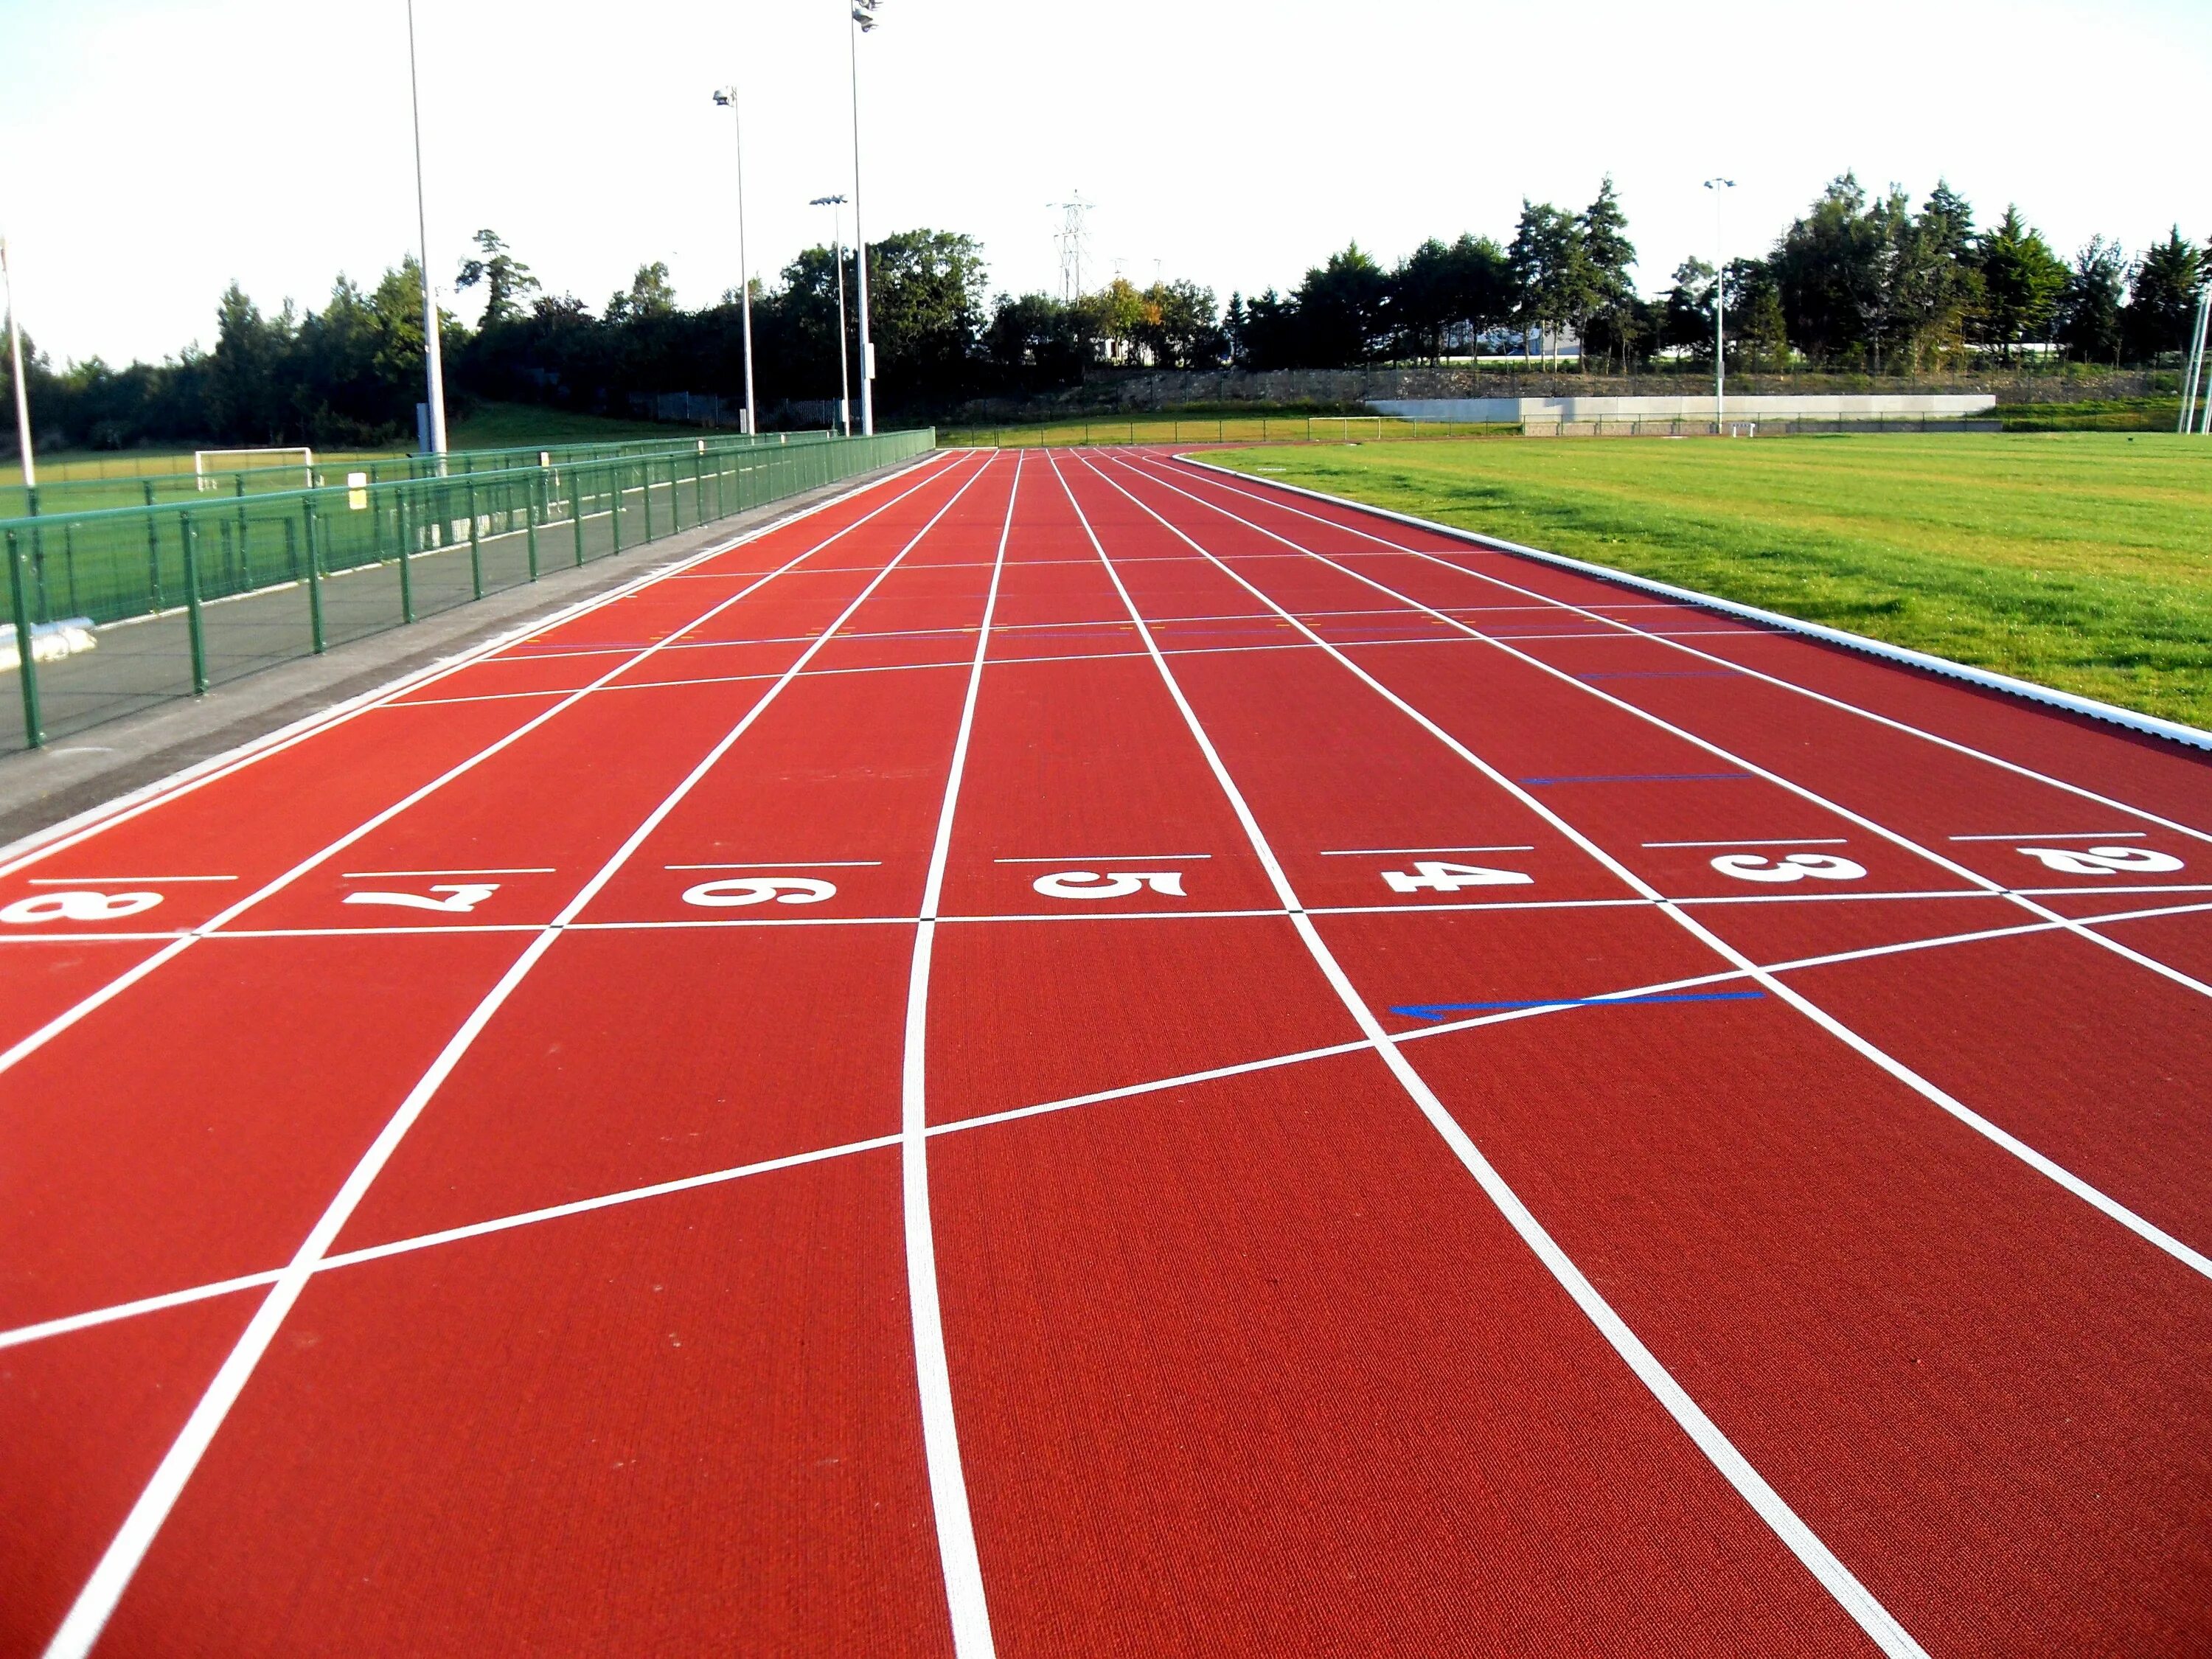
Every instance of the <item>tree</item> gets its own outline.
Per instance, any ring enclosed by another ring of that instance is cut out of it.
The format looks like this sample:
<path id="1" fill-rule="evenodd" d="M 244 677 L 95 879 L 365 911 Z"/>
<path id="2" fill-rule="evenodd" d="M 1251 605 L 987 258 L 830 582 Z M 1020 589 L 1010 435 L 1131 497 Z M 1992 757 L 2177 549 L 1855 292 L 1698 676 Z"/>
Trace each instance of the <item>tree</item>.
<path id="1" fill-rule="evenodd" d="M 1963 349 L 1968 321 L 1978 313 L 1981 301 L 1981 277 L 1972 258 L 1974 240 L 1971 205 L 1941 180 L 1917 217 L 1901 217 L 1893 228 L 1884 337 L 1889 342 L 1893 362 L 1901 367 L 1923 368 Z"/>
<path id="2" fill-rule="evenodd" d="M 1332 369 L 1370 362 L 1389 338 L 1389 278 L 1375 260 L 1354 242 L 1328 258 L 1324 265 L 1309 270 L 1296 297 L 1302 352 L 1297 362 L 1302 366 Z"/>
<path id="3" fill-rule="evenodd" d="M 1896 222 L 1906 210 L 1899 191 L 1869 208 L 1863 187 L 1848 173 L 1832 181 L 1809 210 L 1786 230 L 1767 263 L 1774 276 L 1789 337 L 1815 359 L 1832 362 L 1870 355 L 1877 365 L 1889 308 L 1889 274 Z"/>
<path id="4" fill-rule="evenodd" d="M 1747 258 L 1730 261 L 1726 276 L 1729 346 L 1747 372 L 1775 371 L 1786 367 L 1789 353 L 1786 321 L 1775 276 L 1767 263 Z"/>
<path id="5" fill-rule="evenodd" d="M 473 236 L 481 255 L 462 262 L 456 280 L 456 287 L 466 289 L 483 283 L 486 291 L 486 303 L 479 327 L 487 329 L 520 315 L 525 295 L 537 292 L 540 287 L 528 266 L 514 258 L 501 238 L 490 228 L 479 229 Z M 665 281 L 665 266 L 660 272 Z"/>
<path id="6" fill-rule="evenodd" d="M 605 313 L 609 323 L 666 318 L 677 310 L 674 290 L 669 282 L 669 271 L 665 262 L 657 261 L 637 267 L 629 289 L 611 295 Z"/>
<path id="7" fill-rule="evenodd" d="M 2123 347 L 2123 305 L 2127 268 L 2124 253 L 2118 245 L 2094 236 L 2078 252 L 2057 301 L 2055 337 L 2069 351 L 2086 362 L 2118 362 Z"/>
<path id="8" fill-rule="evenodd" d="M 1516 296 L 1516 315 L 1526 337 L 1530 331 L 1540 331 L 1549 355 L 1559 334 L 1584 319 L 1595 307 L 1597 291 L 1595 270 L 1589 260 L 1578 219 L 1550 204 L 1534 204 L 1525 199 L 1507 258 Z"/>
<path id="9" fill-rule="evenodd" d="M 1616 351 L 1624 373 L 1638 342 L 1640 321 L 1638 298 L 1629 274 L 1636 260 L 1636 251 L 1626 234 L 1627 225 L 1609 174 L 1603 179 L 1598 196 L 1583 213 L 1578 222 L 1580 244 L 1588 266 L 1587 308 L 1575 320 L 1583 340 L 1585 365 L 1594 347 L 1601 362 L 1608 362 Z"/>
<path id="10" fill-rule="evenodd" d="M 881 239 L 870 245 L 871 329 L 880 358 L 879 378 L 890 399 L 934 400 L 968 390 L 975 345 L 981 334 L 987 277 L 980 243 L 962 234 L 917 228 Z"/>
<path id="11" fill-rule="evenodd" d="M 1179 370 L 1218 367 L 1224 355 L 1224 343 L 1212 291 L 1187 280 L 1167 283 L 1156 283 L 1140 295 L 1141 312 L 1133 336 L 1138 351 L 1154 365 Z"/>
<path id="12" fill-rule="evenodd" d="M 1681 262 L 1674 273 L 1671 286 L 1662 297 L 1659 312 L 1659 343 L 1664 347 L 1688 350 L 1692 357 L 1711 361 L 1715 337 L 1714 295 L 1714 268 L 1694 258 Z"/>
<path id="13" fill-rule="evenodd" d="M 2066 284 L 2068 271 L 2036 230 L 2026 226 L 2015 206 L 2008 206 L 2002 222 L 1977 240 L 1974 253 L 1982 293 L 1980 330 L 1984 339 L 1998 346 L 2007 362 L 2022 342 L 2048 336 L 2057 300 Z"/>
<path id="14" fill-rule="evenodd" d="M 2203 272 L 2198 250 L 2181 238 L 2175 226 L 2166 240 L 2148 249 L 2130 272 L 2130 295 L 2122 319 L 2123 336 L 2130 356 L 2148 362 L 2164 353 L 2187 349 Z"/>

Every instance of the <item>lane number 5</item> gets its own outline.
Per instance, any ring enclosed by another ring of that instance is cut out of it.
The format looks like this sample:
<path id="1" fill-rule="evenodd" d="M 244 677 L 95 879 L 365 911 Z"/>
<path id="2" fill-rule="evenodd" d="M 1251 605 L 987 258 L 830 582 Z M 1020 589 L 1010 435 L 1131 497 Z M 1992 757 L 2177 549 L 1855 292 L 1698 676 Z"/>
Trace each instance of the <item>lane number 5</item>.
<path id="1" fill-rule="evenodd" d="M 1185 897 L 1182 872 L 1140 872 L 1098 873 L 1086 871 L 1068 871 L 1042 876 L 1032 883 L 1035 890 L 1044 896 L 1071 899 L 1108 899 L 1127 897 L 1146 889 L 1169 896 Z"/>

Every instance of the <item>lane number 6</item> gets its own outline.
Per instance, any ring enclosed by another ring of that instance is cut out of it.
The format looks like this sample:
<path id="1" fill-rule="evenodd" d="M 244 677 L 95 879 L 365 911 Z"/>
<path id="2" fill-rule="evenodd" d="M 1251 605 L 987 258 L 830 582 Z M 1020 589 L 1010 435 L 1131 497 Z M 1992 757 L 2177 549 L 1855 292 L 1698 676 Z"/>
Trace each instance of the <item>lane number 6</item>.
<path id="1" fill-rule="evenodd" d="M 816 878 L 770 877 L 723 879 L 700 884 L 687 890 L 682 896 L 685 903 L 705 908 L 734 908 L 772 902 L 785 904 L 808 904 L 820 902 L 832 897 L 837 890 L 833 883 Z"/>

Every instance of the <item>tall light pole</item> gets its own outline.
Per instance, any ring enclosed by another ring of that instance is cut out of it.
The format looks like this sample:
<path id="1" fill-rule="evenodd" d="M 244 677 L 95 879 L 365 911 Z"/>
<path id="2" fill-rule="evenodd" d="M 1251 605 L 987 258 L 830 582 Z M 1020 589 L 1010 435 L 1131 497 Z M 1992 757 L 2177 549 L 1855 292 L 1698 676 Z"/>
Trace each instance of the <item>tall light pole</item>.
<path id="1" fill-rule="evenodd" d="M 849 52 L 851 71 L 854 183 L 853 202 L 855 210 L 856 270 L 861 414 L 864 435 L 873 435 L 872 381 L 874 375 L 874 353 L 870 333 L 866 237 L 861 222 L 860 117 L 858 101 L 857 42 L 861 33 L 872 32 L 878 23 L 875 13 L 880 0 L 852 0 L 850 12 Z"/>
<path id="2" fill-rule="evenodd" d="M 757 433 L 750 297 L 750 268 L 747 263 L 744 227 L 742 120 L 738 107 L 738 89 L 734 84 L 713 93 L 714 103 L 732 109 L 736 140 L 738 219 L 741 282 L 740 285 L 744 369 L 744 429 L 749 435 Z"/>
<path id="3" fill-rule="evenodd" d="M 448 449 L 443 383 L 441 330 L 428 242 L 420 120 L 419 79 L 417 72 L 413 0 L 407 0 L 410 87 L 418 206 L 418 232 L 424 298 L 427 396 L 429 416 L 431 452 L 442 459 Z"/>
<path id="4" fill-rule="evenodd" d="M 1718 177 L 1704 180 L 1705 187 L 1715 192 L 1716 210 L 1716 263 L 1715 284 L 1716 322 L 1716 432 L 1722 433 L 1724 418 L 1724 325 L 1726 260 L 1723 222 L 1723 191 L 1735 187 L 1735 180 Z"/>
<path id="5" fill-rule="evenodd" d="M 28 413 L 27 386 L 19 331 L 12 295 L 12 277 L 9 266 L 5 238 L 0 238 L 0 289 L 4 290 L 14 395 L 23 482 L 27 490 L 36 489 L 35 464 Z"/>
<path id="6" fill-rule="evenodd" d="M 833 249 L 836 265 L 839 320 L 840 396 L 840 425 L 844 437 L 852 436 L 847 337 L 845 286 L 842 241 L 842 206 L 848 199 L 840 194 L 813 198 L 809 205 L 833 207 Z"/>

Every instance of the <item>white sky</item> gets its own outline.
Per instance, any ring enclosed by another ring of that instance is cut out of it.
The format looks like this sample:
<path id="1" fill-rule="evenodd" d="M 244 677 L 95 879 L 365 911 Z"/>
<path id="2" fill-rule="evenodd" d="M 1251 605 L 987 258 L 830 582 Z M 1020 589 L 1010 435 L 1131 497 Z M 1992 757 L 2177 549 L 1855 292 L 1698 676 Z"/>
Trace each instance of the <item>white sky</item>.
<path id="1" fill-rule="evenodd" d="M 2193 238 L 2212 229 L 2203 161 L 2212 7 L 2206 0 L 1584 0 L 1568 9 L 1519 0 L 1191 0 L 1112 7 L 1070 0 L 884 0 L 884 26 L 862 44 L 865 208 L 872 233 L 927 225 L 977 235 L 1000 289 L 1057 288 L 1054 203 L 1079 190 L 1091 200 L 1094 268 L 1194 277 L 1226 295 L 1287 284 L 1350 238 L 1389 260 L 1430 234 L 1509 235 L 1522 194 L 1578 209 L 1610 170 L 1625 202 L 1647 293 L 1715 238 L 1710 174 L 1737 179 L 1728 216 L 1731 252 L 1758 252 L 1838 172 L 1924 193 L 1944 173 L 1988 222 L 2014 199 L 2064 254 L 2099 230 L 2139 248 L 2177 219 Z M 403 0 L 0 0 L 0 231 L 9 237 L 24 323 L 53 358 L 158 359 L 195 338 L 211 344 L 216 297 L 234 276 L 262 303 L 319 306 L 341 269 L 368 283 L 416 242 Z M 495 227 L 546 283 L 599 307 L 641 261 L 665 258 L 684 304 L 707 302 L 736 281 L 730 125 L 709 92 L 734 77 L 746 94 L 750 255 L 765 277 L 829 228 L 808 198 L 851 187 L 843 0 L 419 0 L 434 275 L 447 283 L 477 227 Z"/>

